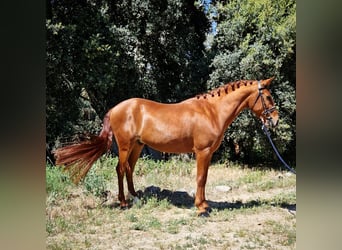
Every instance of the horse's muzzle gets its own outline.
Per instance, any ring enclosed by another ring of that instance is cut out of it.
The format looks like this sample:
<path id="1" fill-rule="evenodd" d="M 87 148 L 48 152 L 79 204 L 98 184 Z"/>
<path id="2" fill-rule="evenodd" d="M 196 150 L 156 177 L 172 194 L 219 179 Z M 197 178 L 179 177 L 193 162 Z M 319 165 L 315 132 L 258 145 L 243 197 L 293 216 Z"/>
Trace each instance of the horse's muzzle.
<path id="1" fill-rule="evenodd" d="M 268 117 L 266 121 L 266 126 L 269 127 L 275 128 L 278 124 L 279 120 L 278 117 L 274 118 L 270 117 Z"/>
<path id="2" fill-rule="evenodd" d="M 260 117 L 263 124 L 268 128 L 275 128 L 278 124 L 279 120 L 278 116 L 273 117 L 269 116 L 267 118 L 263 117 Z"/>

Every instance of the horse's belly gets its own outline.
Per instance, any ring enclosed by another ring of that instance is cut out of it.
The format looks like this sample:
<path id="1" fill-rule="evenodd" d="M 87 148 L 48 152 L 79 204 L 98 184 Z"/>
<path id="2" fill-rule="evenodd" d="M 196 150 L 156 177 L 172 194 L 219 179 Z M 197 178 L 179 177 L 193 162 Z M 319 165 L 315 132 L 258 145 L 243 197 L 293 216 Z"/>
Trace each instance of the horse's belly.
<path id="1" fill-rule="evenodd" d="M 154 149 L 162 152 L 175 153 L 185 153 L 192 152 L 193 150 L 193 144 L 192 140 L 186 139 L 182 140 L 177 139 L 173 140 L 165 140 L 161 141 L 153 140 L 142 140 L 143 143 L 148 145 L 149 146 Z"/>

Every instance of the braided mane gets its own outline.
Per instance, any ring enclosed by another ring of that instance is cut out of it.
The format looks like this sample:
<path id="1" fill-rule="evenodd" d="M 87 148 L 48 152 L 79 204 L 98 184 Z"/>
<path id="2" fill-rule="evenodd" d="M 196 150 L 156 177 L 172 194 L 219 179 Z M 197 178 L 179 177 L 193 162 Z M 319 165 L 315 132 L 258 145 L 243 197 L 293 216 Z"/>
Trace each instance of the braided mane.
<path id="1" fill-rule="evenodd" d="M 252 85 L 257 80 L 237 80 L 239 81 L 230 82 L 224 85 L 218 87 L 214 89 L 209 91 L 209 92 L 196 95 L 196 98 L 199 99 L 202 97 L 206 100 L 207 96 L 212 97 L 218 96 L 225 95 L 236 90 L 240 88 L 240 86 L 245 86 Z"/>

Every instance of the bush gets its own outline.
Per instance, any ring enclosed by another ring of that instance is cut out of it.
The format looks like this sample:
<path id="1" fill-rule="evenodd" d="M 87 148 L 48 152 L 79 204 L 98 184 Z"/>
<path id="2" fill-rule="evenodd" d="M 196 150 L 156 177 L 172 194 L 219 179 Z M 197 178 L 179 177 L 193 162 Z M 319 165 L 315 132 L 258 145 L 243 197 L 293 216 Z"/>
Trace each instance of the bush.
<path id="1" fill-rule="evenodd" d="M 67 190 L 68 186 L 72 184 L 69 177 L 66 173 L 64 173 L 62 169 L 55 166 L 52 166 L 48 164 L 46 167 L 46 189 L 47 195 L 58 196 L 64 196 L 67 194 Z"/>
<path id="2" fill-rule="evenodd" d="M 272 135 L 281 154 L 286 155 L 288 161 L 295 162 L 295 129 L 296 103 L 295 96 L 296 80 L 295 57 L 296 45 L 296 5 L 295 1 L 282 0 L 278 1 L 264 0 L 253 1 L 243 0 L 233 0 L 226 3 L 218 0 L 215 5 L 217 13 L 217 33 L 214 38 L 211 52 L 214 56 L 211 66 L 211 72 L 208 87 L 213 88 L 224 83 L 241 79 L 265 79 L 275 76 L 271 86 L 271 91 L 280 114 L 280 123 Z M 268 161 L 277 161 L 268 142 L 261 129 L 261 123 L 247 110 L 241 113 L 231 125 L 225 135 L 224 142 L 216 154 L 216 159 L 222 159 L 228 156 L 250 164 Z M 237 156 L 234 150 L 234 145 L 238 145 L 240 151 Z"/>

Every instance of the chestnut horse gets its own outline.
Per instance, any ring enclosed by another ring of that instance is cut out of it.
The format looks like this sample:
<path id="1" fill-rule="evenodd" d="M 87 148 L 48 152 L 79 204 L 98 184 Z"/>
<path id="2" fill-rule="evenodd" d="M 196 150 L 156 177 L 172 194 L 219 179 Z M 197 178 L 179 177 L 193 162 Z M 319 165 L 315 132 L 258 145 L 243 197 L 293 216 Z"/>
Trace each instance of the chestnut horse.
<path id="1" fill-rule="evenodd" d="M 136 98 L 125 100 L 109 110 L 104 118 L 102 130 L 98 136 L 93 136 L 88 140 L 76 144 L 63 147 L 55 150 L 56 165 L 64 165 L 70 171 L 72 180 L 77 183 L 85 176 L 92 165 L 99 157 L 111 148 L 113 134 L 117 142 L 119 153 L 119 160 L 116 169 L 118 178 L 119 192 L 118 197 L 121 208 L 129 206 L 125 199 L 123 179 L 126 174 L 128 189 L 132 196 L 137 196 L 134 186 L 132 177 L 135 165 L 145 144 L 159 151 L 175 153 L 181 153 L 194 152 L 196 156 L 197 170 L 197 188 L 195 200 L 199 215 L 207 215 L 210 209 L 205 197 L 205 188 L 208 170 L 213 153 L 218 149 L 226 129 L 243 109 L 248 108 L 267 126 L 276 126 L 278 122 L 278 113 L 268 88 L 273 78 L 263 80 L 242 80 L 229 83 L 211 91 L 174 104 L 164 104 L 144 99 Z"/>

